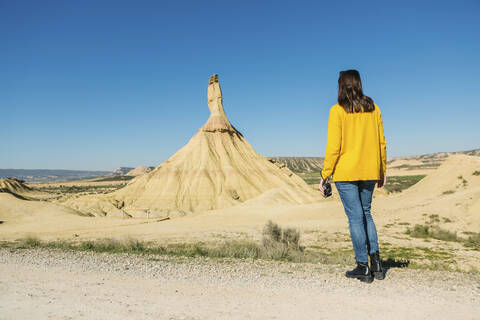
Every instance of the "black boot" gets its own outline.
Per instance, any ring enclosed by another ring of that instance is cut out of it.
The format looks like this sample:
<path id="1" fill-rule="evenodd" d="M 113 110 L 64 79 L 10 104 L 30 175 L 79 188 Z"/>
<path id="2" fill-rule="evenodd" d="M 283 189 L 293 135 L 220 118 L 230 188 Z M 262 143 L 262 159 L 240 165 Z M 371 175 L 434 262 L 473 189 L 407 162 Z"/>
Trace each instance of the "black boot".
<path id="1" fill-rule="evenodd" d="M 379 251 L 375 252 L 377 253 L 371 254 L 370 255 L 370 261 L 371 271 L 375 279 L 379 280 L 383 280 L 385 278 L 385 274 L 383 269 L 382 267 L 381 260 L 379 255 Z"/>
<path id="2" fill-rule="evenodd" d="M 355 269 L 346 272 L 346 277 L 350 278 L 354 278 L 358 279 L 363 282 L 371 283 L 373 281 L 373 277 L 369 268 L 368 263 L 358 262 L 357 260 L 357 266 Z"/>

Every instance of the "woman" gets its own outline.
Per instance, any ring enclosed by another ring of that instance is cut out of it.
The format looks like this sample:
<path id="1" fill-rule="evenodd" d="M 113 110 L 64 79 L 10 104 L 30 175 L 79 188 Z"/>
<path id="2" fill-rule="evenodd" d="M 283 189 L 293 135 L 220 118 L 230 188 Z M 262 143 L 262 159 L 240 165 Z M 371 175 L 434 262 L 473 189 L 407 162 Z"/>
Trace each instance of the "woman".
<path id="1" fill-rule="evenodd" d="M 331 107 L 328 122 L 328 133 L 324 167 L 321 173 L 322 178 L 319 187 L 320 191 L 324 195 L 324 187 L 332 175 L 347 217 L 357 265 L 355 269 L 346 272 L 346 277 L 359 279 L 365 282 L 373 282 L 373 276 L 377 279 L 384 279 L 379 252 L 376 228 L 370 212 L 372 195 L 376 183 L 379 188 L 386 183 L 386 142 L 384 137 L 381 113 L 378 107 L 371 98 L 363 94 L 359 72 L 355 70 L 340 71 L 338 91 L 338 103 Z M 367 262 L 370 255 L 370 268 Z"/>

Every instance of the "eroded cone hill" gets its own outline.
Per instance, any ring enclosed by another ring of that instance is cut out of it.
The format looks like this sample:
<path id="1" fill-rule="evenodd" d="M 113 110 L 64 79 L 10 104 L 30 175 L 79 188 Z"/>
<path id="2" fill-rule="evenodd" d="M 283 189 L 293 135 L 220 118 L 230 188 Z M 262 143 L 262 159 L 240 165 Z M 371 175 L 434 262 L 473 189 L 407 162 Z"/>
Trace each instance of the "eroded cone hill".
<path id="1" fill-rule="evenodd" d="M 84 212 L 102 215 L 121 214 L 138 215 L 149 214 L 163 216 L 230 207 L 263 195 L 262 200 L 271 203 L 282 203 L 299 204 L 312 202 L 319 198 L 316 192 L 286 167 L 259 155 L 245 139 L 241 133 L 232 126 L 224 111 L 222 93 L 217 75 L 210 77 L 207 92 L 207 98 L 210 115 L 207 121 L 191 139 L 188 143 L 170 158 L 151 172 L 140 176 L 133 180 L 125 187 L 111 194 L 103 196 L 90 196 L 69 200 L 65 204 Z"/>

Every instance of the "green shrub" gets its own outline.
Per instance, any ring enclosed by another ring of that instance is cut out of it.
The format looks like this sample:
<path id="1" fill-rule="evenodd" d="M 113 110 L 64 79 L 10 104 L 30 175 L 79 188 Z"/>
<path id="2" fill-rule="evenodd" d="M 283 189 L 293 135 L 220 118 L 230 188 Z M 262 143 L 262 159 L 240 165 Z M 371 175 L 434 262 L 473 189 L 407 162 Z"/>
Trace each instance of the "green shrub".
<path id="1" fill-rule="evenodd" d="M 425 238 L 429 237 L 429 226 L 425 225 L 416 224 L 413 229 L 407 228 L 406 234 L 407 234 L 413 237 L 420 238 Z"/>
<path id="2" fill-rule="evenodd" d="M 433 214 L 429 216 L 430 220 L 429 223 L 432 224 L 440 222 L 440 218 L 438 214 Z"/>
<path id="3" fill-rule="evenodd" d="M 471 247 L 476 249 L 480 249 L 480 233 L 471 233 L 471 234 L 465 241 L 464 245 L 468 247 Z"/>
<path id="4" fill-rule="evenodd" d="M 444 241 L 459 241 L 456 232 L 451 232 L 445 229 L 443 229 L 437 226 L 416 224 L 413 229 L 407 228 L 406 234 L 416 238 L 431 238 Z"/>
<path id="5" fill-rule="evenodd" d="M 29 236 L 26 237 L 20 240 L 20 244 L 19 242 L 20 247 L 27 248 L 32 248 L 39 247 L 43 244 L 42 243 L 37 237 L 29 235 Z"/>

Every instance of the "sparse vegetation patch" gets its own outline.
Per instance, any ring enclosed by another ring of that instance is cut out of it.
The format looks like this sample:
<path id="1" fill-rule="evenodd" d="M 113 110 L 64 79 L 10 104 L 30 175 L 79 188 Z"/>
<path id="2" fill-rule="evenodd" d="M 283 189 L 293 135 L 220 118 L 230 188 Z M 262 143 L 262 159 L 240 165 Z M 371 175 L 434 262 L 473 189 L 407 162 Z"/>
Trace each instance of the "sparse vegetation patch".
<path id="1" fill-rule="evenodd" d="M 134 176 L 107 176 L 107 177 L 96 179 L 95 178 L 95 182 L 99 182 L 122 181 L 128 181 L 136 177 Z"/>
<path id="2" fill-rule="evenodd" d="M 133 239 L 123 240 L 118 240 L 109 238 L 91 241 L 74 242 L 58 241 L 44 242 L 32 236 L 19 240 L 16 245 L 16 249 L 37 248 L 55 248 L 59 249 L 102 252 L 119 253 L 152 254 L 193 257 L 197 256 L 214 257 L 244 258 L 263 259 L 281 260 L 297 262 L 311 262 L 316 261 L 320 258 L 318 255 L 304 252 L 304 247 L 300 247 L 300 232 L 292 228 L 287 228 L 283 229 L 273 222 L 269 221 L 265 226 L 264 231 L 264 236 L 260 244 L 252 241 L 225 241 L 213 243 L 203 243 L 205 242 L 158 245 Z"/>
<path id="3" fill-rule="evenodd" d="M 480 232 L 478 233 L 471 232 L 469 236 L 465 241 L 464 245 L 467 247 L 469 247 L 473 248 L 477 250 L 480 250 Z"/>
<path id="4" fill-rule="evenodd" d="M 467 231 L 462 232 L 463 234 L 468 236 L 469 238 L 459 237 L 456 232 L 452 232 L 448 230 L 442 228 L 437 224 L 440 222 L 440 218 L 437 214 L 433 214 L 429 216 L 430 220 L 423 225 L 417 224 L 412 228 L 407 228 L 405 233 L 413 237 L 418 238 L 422 238 L 426 241 L 429 239 L 435 239 L 444 241 L 459 242 L 463 243 L 464 247 L 472 248 L 475 250 L 480 250 L 480 231 L 479 233 Z M 442 221 L 446 223 L 454 222 L 451 219 L 442 217 Z"/>
<path id="5" fill-rule="evenodd" d="M 461 180 L 462 185 L 465 187 L 468 185 L 468 181 L 466 179 L 465 180 L 461 174 L 460 176 L 456 177 L 460 180 Z"/>
<path id="6" fill-rule="evenodd" d="M 432 214 L 428 216 L 429 220 L 423 225 L 417 224 L 412 228 L 407 228 L 406 234 L 416 238 L 431 238 L 439 240 L 448 241 L 459 241 L 456 232 L 451 232 L 445 229 L 441 228 L 438 224 L 440 221 L 440 216 L 437 214 Z M 441 218 L 446 222 L 451 222 L 451 220 L 447 218 Z"/>
<path id="7" fill-rule="evenodd" d="M 42 186 L 34 189 L 45 192 L 61 194 L 92 194 L 107 193 L 112 192 L 121 188 L 125 186 L 125 184 L 111 184 L 107 185 L 81 185 L 67 186 L 63 185 L 55 186 Z"/>
<path id="8" fill-rule="evenodd" d="M 307 173 L 296 173 L 308 184 L 317 184 L 319 183 L 321 179 L 321 175 L 320 172 L 311 172 Z"/>
<path id="9" fill-rule="evenodd" d="M 386 183 L 385 188 L 389 194 L 390 193 L 400 192 L 412 186 L 418 182 L 426 176 L 424 175 L 416 175 L 412 176 L 397 176 L 387 177 L 387 185 Z"/>
<path id="10" fill-rule="evenodd" d="M 425 225 L 416 224 L 412 229 L 407 228 L 406 234 L 416 238 L 431 238 L 439 240 L 448 241 L 458 241 L 458 238 L 456 232 L 451 232 L 445 229 L 440 228 L 439 226 Z"/>
<path id="11" fill-rule="evenodd" d="M 259 243 L 247 240 L 243 241 L 225 241 L 213 243 L 198 242 L 194 243 L 174 243 L 162 245 L 131 239 L 124 240 L 106 239 L 79 242 L 55 241 L 41 241 L 37 238 L 32 236 L 19 240 L 15 243 L 9 242 L 0 242 L 0 247 L 5 247 L 14 250 L 41 248 L 64 250 L 87 251 L 113 253 L 125 253 L 147 255 L 150 261 L 162 261 L 162 256 L 192 257 L 228 258 L 251 259 L 260 259 L 328 264 L 348 266 L 354 263 L 353 249 L 349 246 L 330 249 L 317 245 L 313 245 L 299 250 L 293 249 L 297 246 L 289 247 L 283 242 L 280 230 L 285 231 L 280 227 L 276 227 L 274 223 L 267 234 L 263 237 L 275 241 L 270 236 L 278 240 L 275 246 L 266 247 L 263 242 Z M 387 243 L 382 243 L 382 255 L 383 263 L 386 268 L 404 268 L 442 270 L 450 270 L 472 272 L 471 270 L 459 270 L 455 262 L 454 253 L 444 250 L 421 247 L 397 247 Z M 471 246 L 479 245 L 480 233 L 471 238 Z M 291 234 L 285 238 L 290 238 Z"/>

